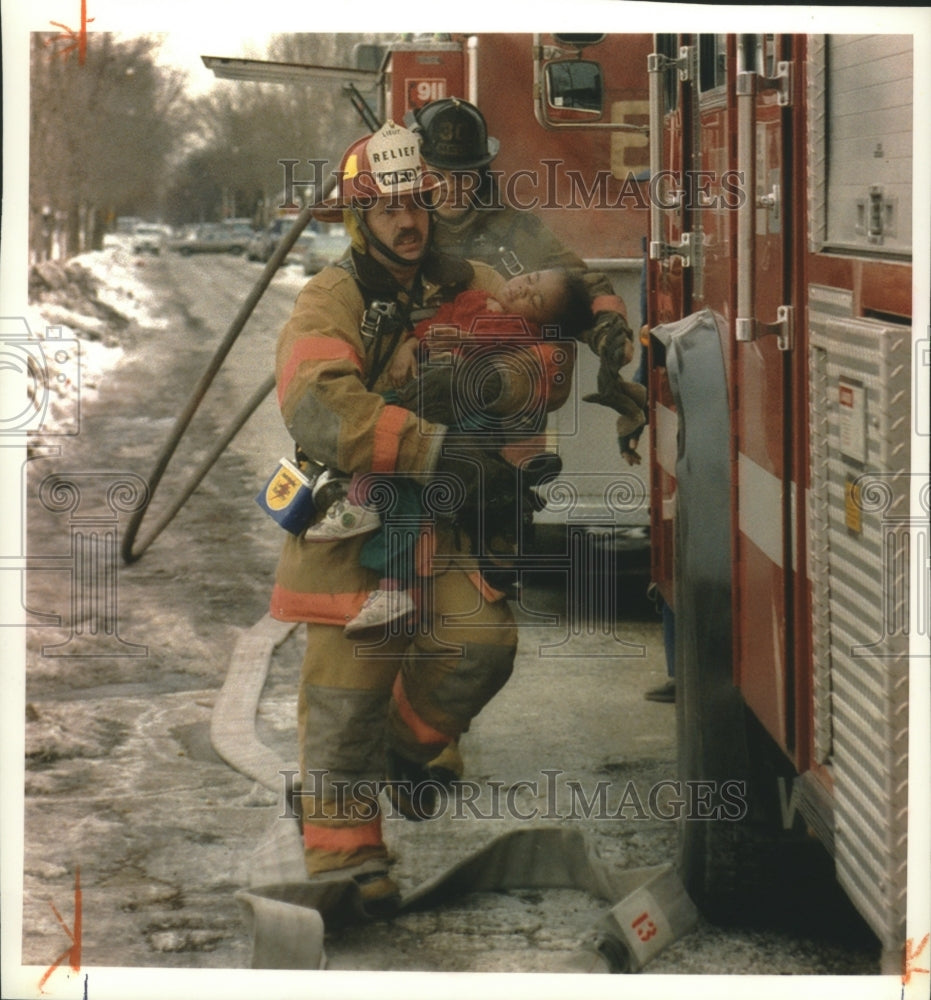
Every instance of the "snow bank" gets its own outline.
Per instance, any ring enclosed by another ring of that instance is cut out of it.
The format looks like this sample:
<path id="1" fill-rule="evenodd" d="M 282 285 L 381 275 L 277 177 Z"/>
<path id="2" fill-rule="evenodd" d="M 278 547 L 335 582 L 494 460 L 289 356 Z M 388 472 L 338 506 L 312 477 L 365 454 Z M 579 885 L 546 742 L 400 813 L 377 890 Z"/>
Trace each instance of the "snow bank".
<path id="1" fill-rule="evenodd" d="M 148 328 L 165 329 L 169 321 L 160 313 L 160 300 L 140 277 L 139 272 L 144 263 L 144 259 L 132 254 L 127 242 L 119 237 L 107 237 L 104 250 L 81 255 L 73 260 L 87 271 L 98 284 L 97 296 L 100 301 L 130 320 Z"/>
<path id="2" fill-rule="evenodd" d="M 74 396 L 79 392 L 83 403 L 94 397 L 103 377 L 123 360 L 127 331 L 132 325 L 155 331 L 168 326 L 159 295 L 144 281 L 146 258 L 132 254 L 129 236 L 113 235 L 106 238 L 104 250 L 81 254 L 66 262 L 48 261 L 31 266 L 29 277 L 30 306 L 25 316 L 32 338 L 41 342 L 47 370 L 39 376 L 31 369 L 26 373 L 27 392 L 37 411 L 47 399 L 48 410 L 41 418 L 42 431 L 61 434 L 63 424 L 74 411 Z M 290 265 L 280 268 L 273 281 L 298 291 L 308 280 L 300 266 Z M 54 343 L 55 339 L 65 348 L 66 357 Z M 60 355 L 65 359 L 60 364 L 54 359 Z"/>
<path id="3" fill-rule="evenodd" d="M 32 339 L 40 341 L 43 371 L 25 371 L 26 393 L 37 409 L 47 406 L 38 432 L 59 433 L 64 423 L 73 418 L 75 396 L 79 393 L 83 404 L 95 396 L 104 375 L 118 365 L 125 356 L 120 337 L 133 324 L 152 329 L 165 329 L 168 320 L 159 314 L 159 300 L 139 276 L 139 259 L 131 253 L 128 244 L 118 238 L 108 239 L 105 249 L 80 255 L 64 263 L 48 261 L 32 266 L 29 277 L 30 304 L 24 317 Z"/>

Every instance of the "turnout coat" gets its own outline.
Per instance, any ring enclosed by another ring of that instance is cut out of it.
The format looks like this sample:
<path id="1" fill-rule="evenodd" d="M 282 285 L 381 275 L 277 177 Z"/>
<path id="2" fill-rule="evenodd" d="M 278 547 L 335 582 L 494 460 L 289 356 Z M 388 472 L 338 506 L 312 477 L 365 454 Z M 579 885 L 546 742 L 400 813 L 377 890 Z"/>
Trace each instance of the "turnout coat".
<path id="1" fill-rule="evenodd" d="M 425 259 L 417 282 L 409 297 L 386 271 L 368 256 L 352 252 L 353 267 L 331 266 L 316 274 L 299 293 L 292 315 L 279 336 L 276 359 L 277 396 L 286 426 L 301 449 L 312 459 L 347 473 L 400 473 L 425 482 L 436 468 L 447 427 L 422 421 L 414 412 L 386 401 L 382 394 L 391 388 L 385 375 L 391 356 L 414 325 L 465 289 L 479 288 L 493 295 L 499 292 L 504 280 L 489 266 L 430 251 Z M 269 610 L 279 620 L 343 625 L 356 614 L 378 578 L 358 564 L 363 538 L 349 538 L 323 544 L 288 535 L 279 562 Z M 392 344 L 365 344 L 359 329 L 369 300 L 394 300 L 407 318 L 407 331 Z"/>

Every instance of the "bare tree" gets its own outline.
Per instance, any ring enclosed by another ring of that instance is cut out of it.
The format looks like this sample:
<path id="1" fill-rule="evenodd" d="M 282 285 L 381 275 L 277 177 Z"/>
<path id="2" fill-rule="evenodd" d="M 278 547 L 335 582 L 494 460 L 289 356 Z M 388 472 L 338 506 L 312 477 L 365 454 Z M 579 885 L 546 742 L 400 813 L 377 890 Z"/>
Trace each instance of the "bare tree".
<path id="1" fill-rule="evenodd" d="M 183 77 L 156 64 L 158 37 L 121 38 L 103 32 L 89 35 L 85 61 L 56 53 L 51 35 L 32 36 L 30 195 L 33 256 L 70 255 L 101 244 L 103 233 L 121 213 L 184 222 L 248 215 L 263 224 L 280 206 L 286 174 L 281 161 L 298 161 L 293 173 L 296 181 L 318 180 L 309 161 L 325 161 L 333 171 L 346 144 L 366 130 L 337 80 L 282 84 L 218 81 L 208 94 L 194 101 L 186 95 Z M 268 52 L 269 59 L 313 65 L 353 67 L 355 45 L 379 41 L 373 35 L 304 33 L 274 36 Z"/>
<path id="2" fill-rule="evenodd" d="M 36 34 L 32 40 L 31 84 L 30 197 L 33 254 L 42 258 L 56 252 L 64 257 L 102 244 L 103 231 L 116 215 L 130 207 L 134 214 L 157 214 L 164 185 L 166 166 L 188 126 L 189 116 L 181 77 L 156 65 L 157 39 L 149 37 L 121 39 L 105 32 L 90 35 L 84 61 L 56 52 L 52 35 Z"/>
<path id="3" fill-rule="evenodd" d="M 257 224 L 266 222 L 282 205 L 285 170 L 281 161 L 298 161 L 292 172 L 296 181 L 325 181 L 325 175 L 336 168 L 344 147 L 366 129 L 343 92 L 340 81 L 318 80 L 305 83 L 263 83 L 222 80 L 197 102 L 198 133 L 203 140 L 195 151 L 191 149 L 171 191 L 169 213 L 173 222 L 221 218 L 232 214 L 251 216 Z M 268 59 L 309 65 L 352 67 L 354 46 L 359 42 L 372 42 L 377 36 L 354 34 L 304 34 L 276 35 L 269 44 Z M 192 182 L 208 171 L 211 183 L 196 184 L 206 200 L 195 208 L 190 201 Z M 319 177 L 309 161 L 325 161 L 328 165 Z"/>

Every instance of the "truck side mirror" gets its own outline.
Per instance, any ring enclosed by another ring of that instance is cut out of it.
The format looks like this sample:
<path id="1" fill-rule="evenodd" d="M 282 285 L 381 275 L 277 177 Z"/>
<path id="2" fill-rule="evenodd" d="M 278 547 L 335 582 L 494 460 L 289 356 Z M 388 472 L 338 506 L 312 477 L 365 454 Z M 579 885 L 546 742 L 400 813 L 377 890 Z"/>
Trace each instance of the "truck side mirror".
<path id="1" fill-rule="evenodd" d="M 607 37 L 604 33 L 576 33 L 574 34 L 554 34 L 554 39 L 558 44 L 562 45 L 575 47 L 579 49 L 589 46 L 599 44 Z"/>
<path id="2" fill-rule="evenodd" d="M 549 62 L 545 67 L 545 113 L 547 121 L 556 124 L 571 122 L 589 122 L 601 119 L 604 112 L 604 92 L 602 72 L 600 63 L 584 60 L 566 59 Z"/>

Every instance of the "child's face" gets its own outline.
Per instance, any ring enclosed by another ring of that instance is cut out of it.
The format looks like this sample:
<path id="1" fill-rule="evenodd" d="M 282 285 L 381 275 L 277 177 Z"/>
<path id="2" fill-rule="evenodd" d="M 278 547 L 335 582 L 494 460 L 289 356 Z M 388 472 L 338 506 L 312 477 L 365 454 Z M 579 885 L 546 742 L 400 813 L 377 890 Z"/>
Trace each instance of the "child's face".
<path id="1" fill-rule="evenodd" d="M 532 322 L 540 324 L 552 321 L 557 317 L 564 304 L 566 290 L 565 277 L 559 272 L 552 269 L 521 274 L 507 281 L 501 293 L 498 297 L 506 311 L 520 315 Z"/>

